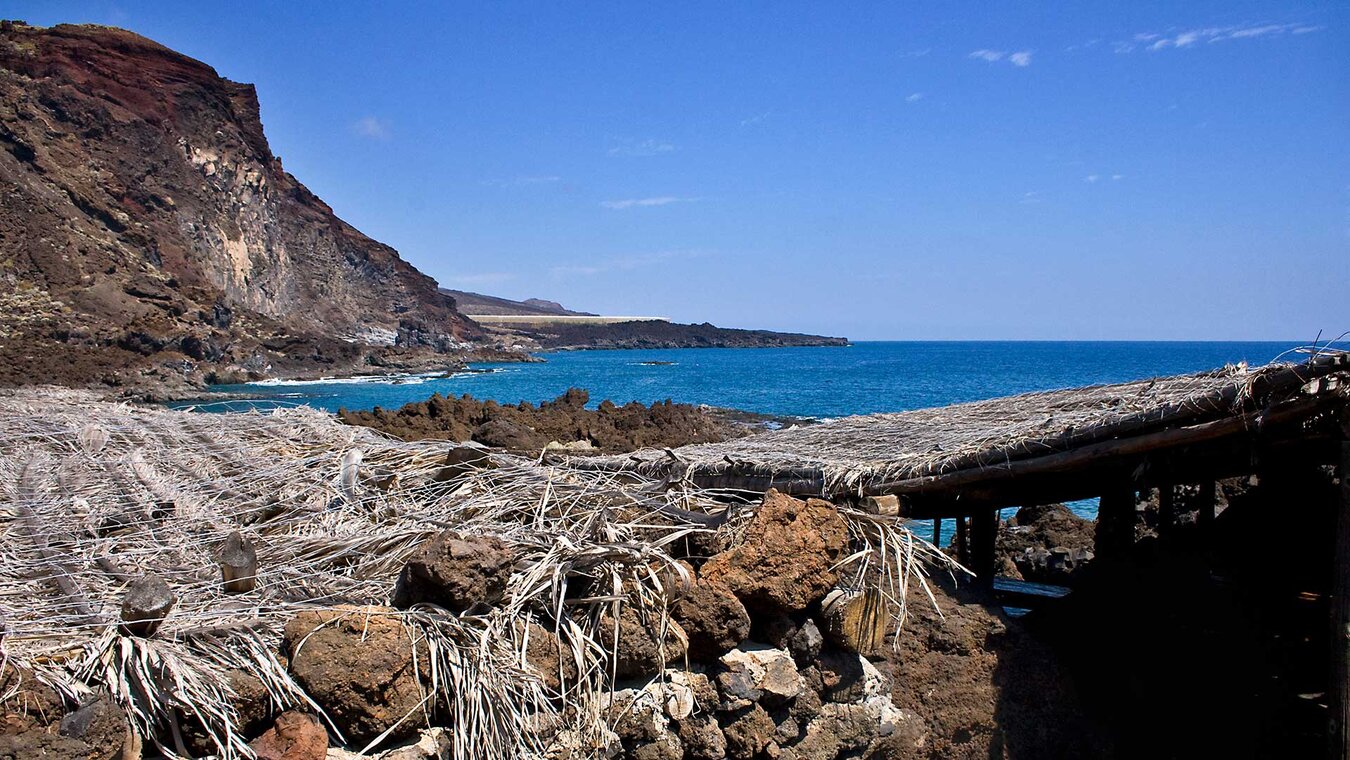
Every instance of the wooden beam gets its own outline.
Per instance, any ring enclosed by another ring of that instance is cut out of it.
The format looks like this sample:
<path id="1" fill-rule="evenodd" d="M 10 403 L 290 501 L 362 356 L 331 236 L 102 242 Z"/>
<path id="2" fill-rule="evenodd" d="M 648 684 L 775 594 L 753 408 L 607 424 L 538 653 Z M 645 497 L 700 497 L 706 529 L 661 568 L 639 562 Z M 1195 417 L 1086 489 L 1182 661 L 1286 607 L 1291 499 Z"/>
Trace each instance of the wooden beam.
<path id="1" fill-rule="evenodd" d="M 963 487 L 1010 481 L 1025 477 L 1070 472 L 1108 459 L 1128 457 L 1165 449 L 1209 443 L 1226 437 L 1251 435 L 1266 426 L 1306 417 L 1324 408 L 1333 401 L 1331 394 L 1286 403 L 1264 410 L 1196 425 L 1127 438 L 1110 440 L 1046 456 L 993 464 L 937 475 L 873 484 L 864 489 L 867 494 L 891 493 L 901 495 L 959 491 Z"/>
<path id="2" fill-rule="evenodd" d="M 1335 465 L 1339 457 L 1339 441 L 1326 434 L 1318 433 L 1275 441 L 1248 437 L 1234 438 L 1203 446 L 1153 452 L 1134 457 L 1104 461 L 1070 472 L 1025 477 L 1012 480 L 973 485 L 952 493 L 914 494 L 903 498 L 901 516 L 911 519 L 928 519 L 972 514 L 986 508 L 1065 502 L 1099 496 L 1104 482 L 1131 481 L 1140 489 L 1171 482 L 1201 483 L 1205 480 L 1249 475 L 1254 471 L 1253 456 L 1258 452 L 1263 460 L 1278 457 L 1305 464 Z"/>
<path id="3" fill-rule="evenodd" d="M 1206 480 L 1200 483 L 1197 499 L 1197 524 L 1204 530 L 1208 530 L 1214 521 L 1216 508 L 1217 494 L 1216 483 L 1212 480 Z"/>
<path id="4" fill-rule="evenodd" d="M 933 521 L 933 542 L 934 546 L 941 547 L 942 525 L 942 518 L 935 518 Z"/>
<path id="5" fill-rule="evenodd" d="M 1133 545 L 1136 501 L 1135 492 L 1129 485 L 1119 485 L 1104 492 L 1100 498 L 1096 530 L 1095 552 L 1098 558 L 1117 559 L 1129 553 Z"/>
<path id="6" fill-rule="evenodd" d="M 992 588 L 996 565 L 996 543 L 998 520 L 998 511 L 987 509 L 971 516 L 970 540 L 971 546 L 970 551 L 972 565 L 967 566 L 975 573 L 977 585 L 987 588 Z"/>
<path id="7" fill-rule="evenodd" d="M 957 561 L 964 566 L 969 567 L 970 563 L 969 543 L 967 527 L 967 518 L 963 516 L 956 517 L 955 538 L 954 543 L 957 555 Z"/>
<path id="8" fill-rule="evenodd" d="M 1338 760 L 1350 760 L 1350 439 L 1342 444 L 1341 461 L 1339 466 L 1340 490 L 1336 521 L 1336 534 L 1332 584 L 1331 622 L 1332 626 L 1331 649 L 1332 662 L 1330 690 L 1332 695 L 1328 736 L 1330 744 L 1329 756 Z"/>
<path id="9" fill-rule="evenodd" d="M 1175 519 L 1175 498 L 1176 490 L 1174 485 L 1159 485 L 1158 492 L 1158 500 L 1159 506 L 1157 531 L 1160 538 L 1170 535 Z"/>

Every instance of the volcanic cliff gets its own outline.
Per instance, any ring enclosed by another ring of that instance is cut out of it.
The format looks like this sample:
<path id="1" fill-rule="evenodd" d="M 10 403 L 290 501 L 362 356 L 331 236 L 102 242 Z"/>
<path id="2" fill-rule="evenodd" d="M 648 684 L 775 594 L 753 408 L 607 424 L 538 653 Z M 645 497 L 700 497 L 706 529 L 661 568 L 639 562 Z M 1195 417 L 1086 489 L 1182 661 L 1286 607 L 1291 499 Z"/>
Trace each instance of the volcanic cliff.
<path id="1" fill-rule="evenodd" d="M 481 332 L 432 281 L 386 246 L 350 227 L 284 168 L 264 137 L 255 87 L 223 79 L 211 67 L 130 32 L 106 27 L 62 25 L 46 29 L 7 21 L 0 24 L 0 385 L 38 382 L 197 385 L 210 380 L 273 373 L 352 372 L 366 366 L 425 366 L 430 363 L 454 364 Z"/>

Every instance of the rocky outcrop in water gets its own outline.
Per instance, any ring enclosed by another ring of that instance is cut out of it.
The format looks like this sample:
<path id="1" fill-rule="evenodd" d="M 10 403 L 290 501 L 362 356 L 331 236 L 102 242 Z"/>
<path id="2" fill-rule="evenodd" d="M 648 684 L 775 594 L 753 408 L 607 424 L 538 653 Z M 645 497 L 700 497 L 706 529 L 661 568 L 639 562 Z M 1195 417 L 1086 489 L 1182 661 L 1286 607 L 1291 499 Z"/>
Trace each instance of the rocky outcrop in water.
<path id="1" fill-rule="evenodd" d="M 610 453 L 630 451 L 645 447 L 669 447 L 717 441 L 745 434 L 753 429 L 749 421 L 733 420 L 700 407 L 666 401 L 646 405 L 634 402 L 620 406 L 605 400 L 594 410 L 586 408 L 590 398 L 586 390 L 573 388 L 553 400 L 534 405 L 527 402 L 509 406 L 465 396 L 458 398 L 435 395 L 427 401 L 407 404 L 397 410 L 339 411 L 338 417 L 346 423 L 371 427 L 407 440 L 438 439 L 477 442 L 487 446 L 509 450 L 538 452 L 549 446 L 572 453 Z"/>

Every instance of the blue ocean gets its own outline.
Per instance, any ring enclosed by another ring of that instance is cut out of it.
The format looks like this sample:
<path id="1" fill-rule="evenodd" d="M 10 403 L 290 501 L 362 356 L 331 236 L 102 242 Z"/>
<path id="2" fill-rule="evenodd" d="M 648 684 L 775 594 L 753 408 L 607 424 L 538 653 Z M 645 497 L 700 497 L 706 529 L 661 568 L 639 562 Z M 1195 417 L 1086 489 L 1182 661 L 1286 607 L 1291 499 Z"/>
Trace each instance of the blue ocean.
<path id="1" fill-rule="evenodd" d="M 283 404 L 306 404 L 326 410 L 392 408 L 437 394 L 474 396 L 506 403 L 552 399 L 573 386 L 589 390 L 593 404 L 602 400 L 651 402 L 665 399 L 773 414 L 820 417 L 909 410 L 1019 393 L 1198 371 L 1244 361 L 1256 366 L 1282 357 L 1295 362 L 1300 357 L 1287 353 L 1300 344 L 1265 342 L 860 342 L 848 347 L 575 351 L 543 354 L 544 364 L 475 364 L 472 372 L 439 377 L 413 377 L 385 380 L 287 381 L 215 387 L 218 391 L 248 394 Z"/>
<path id="2" fill-rule="evenodd" d="M 506 403 L 537 402 L 554 398 L 573 386 L 589 390 L 593 405 L 601 400 L 650 402 L 668 399 L 773 414 L 823 418 L 866 413 L 902 411 L 1019 393 L 1199 371 L 1239 362 L 1260 365 L 1277 359 L 1300 360 L 1291 350 L 1301 344 L 1272 342 L 860 342 L 848 347 L 575 351 L 543 354 L 544 363 L 475 365 L 472 372 L 382 380 L 286 381 L 216 387 L 218 391 L 251 394 L 264 405 L 307 404 L 324 410 L 390 408 L 440 395 L 469 395 Z M 1095 516 L 1096 500 L 1070 505 L 1084 516 Z M 204 411 L 238 407 L 238 402 L 199 405 Z"/>

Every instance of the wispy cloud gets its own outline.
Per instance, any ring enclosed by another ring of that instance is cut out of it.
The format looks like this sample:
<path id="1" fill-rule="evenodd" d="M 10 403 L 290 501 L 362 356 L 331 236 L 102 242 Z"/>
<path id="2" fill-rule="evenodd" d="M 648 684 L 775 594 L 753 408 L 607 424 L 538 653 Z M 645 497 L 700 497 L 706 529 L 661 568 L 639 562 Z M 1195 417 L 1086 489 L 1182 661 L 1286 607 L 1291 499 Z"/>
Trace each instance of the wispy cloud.
<path id="1" fill-rule="evenodd" d="M 671 143 L 655 139 L 648 139 L 637 141 L 624 139 L 607 150 L 607 154 L 611 156 L 632 157 L 641 157 L 658 155 L 675 151 L 677 147 Z"/>
<path id="2" fill-rule="evenodd" d="M 550 268 L 550 274 L 555 277 L 582 276 L 592 276 L 608 272 L 633 270 L 677 260 L 703 257 L 709 255 L 709 251 L 691 249 L 687 250 L 671 250 L 614 257 L 591 263 L 560 266 Z"/>
<path id="3" fill-rule="evenodd" d="M 996 63 L 1005 61 L 1017 67 L 1031 66 L 1033 51 L 1025 50 L 1012 52 L 990 49 L 980 49 L 971 52 L 968 57 L 972 59 L 980 60 L 990 63 Z"/>
<path id="4" fill-rule="evenodd" d="M 370 139 L 385 140 L 390 137 L 390 127 L 388 121 L 372 116 L 365 116 L 352 124 L 353 131 L 359 136 Z"/>
<path id="5" fill-rule="evenodd" d="M 485 272 L 457 275 L 447 278 L 445 284 L 463 287 L 472 287 L 497 284 L 515 279 L 516 274 L 509 272 Z"/>
<path id="6" fill-rule="evenodd" d="M 900 58 L 917 58 L 926 56 L 931 52 L 931 48 L 923 48 L 909 51 L 900 54 Z"/>
<path id="7" fill-rule="evenodd" d="M 924 93 L 918 92 L 914 92 L 907 96 L 905 99 L 906 102 L 913 103 L 917 102 L 921 100 L 925 97 Z"/>
<path id="8" fill-rule="evenodd" d="M 1024 193 L 1018 202 L 1023 205 L 1032 205 L 1042 203 L 1043 199 L 1038 191 L 1029 191 Z"/>
<path id="9" fill-rule="evenodd" d="M 747 127 L 764 121 L 770 116 L 770 112 L 764 112 L 743 119 L 739 122 L 741 127 Z"/>
<path id="10" fill-rule="evenodd" d="M 699 200 L 698 198 L 688 197 L 661 196 L 643 198 L 601 201 L 599 205 L 604 208 L 614 210 L 624 210 L 639 207 L 650 207 L 663 206 L 676 203 L 691 202 Z"/>
<path id="11" fill-rule="evenodd" d="M 1288 35 L 1300 35 L 1320 31 L 1325 27 L 1300 23 L 1268 23 L 1247 25 L 1202 27 L 1182 30 L 1173 29 L 1165 32 L 1148 32 L 1138 33 L 1126 40 L 1115 41 L 1112 45 L 1115 52 L 1125 54 L 1139 50 L 1154 51 L 1191 48 L 1203 43 L 1218 43 L 1228 41 Z"/>
<path id="12" fill-rule="evenodd" d="M 1100 175 L 1095 174 L 1091 174 L 1084 177 L 1084 182 L 1091 184 L 1096 184 L 1100 179 Z"/>

